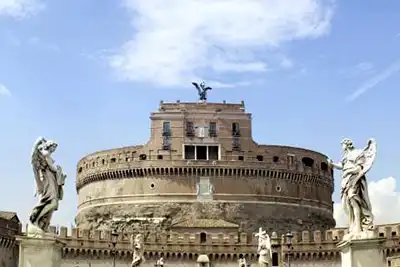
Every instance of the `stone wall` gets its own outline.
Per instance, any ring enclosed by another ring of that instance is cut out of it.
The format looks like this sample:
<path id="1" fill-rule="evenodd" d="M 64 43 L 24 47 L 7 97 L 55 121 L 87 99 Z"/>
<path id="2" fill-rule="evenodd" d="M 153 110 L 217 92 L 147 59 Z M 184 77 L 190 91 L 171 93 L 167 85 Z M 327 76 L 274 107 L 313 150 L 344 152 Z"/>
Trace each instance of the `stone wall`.
<path id="1" fill-rule="evenodd" d="M 112 266 L 113 260 L 111 259 L 95 259 L 91 260 L 81 259 L 76 260 L 72 259 L 64 259 L 62 263 L 61 267 L 97 267 Z M 297 261 L 291 262 L 291 267 L 341 267 L 340 259 L 336 260 L 328 261 Z M 199 267 L 195 260 L 191 261 L 170 261 L 165 262 L 165 267 Z M 211 262 L 211 267 L 237 267 L 238 263 L 235 261 L 228 262 Z M 130 267 L 130 260 L 117 260 L 115 267 Z M 143 263 L 140 267 L 154 267 L 156 260 L 150 260 Z M 251 267 L 259 267 L 256 261 L 250 263 Z"/>
<path id="2" fill-rule="evenodd" d="M 257 238 L 253 235 L 242 232 L 220 233 L 208 233 L 206 228 L 196 233 L 182 232 L 150 232 L 145 234 L 145 258 L 149 261 L 155 261 L 162 255 L 166 261 L 174 262 L 179 261 L 194 261 L 201 254 L 207 254 L 211 262 L 235 262 L 242 256 L 252 262 L 257 260 Z M 340 257 L 340 253 L 336 246 L 345 233 L 345 229 L 333 229 L 324 232 L 318 231 L 311 232 L 307 231 L 299 232 L 293 232 L 291 259 L 299 264 L 303 262 L 336 262 Z M 59 238 L 67 244 L 63 251 L 63 259 L 107 259 L 111 257 L 113 251 L 111 246 L 112 238 L 110 231 L 91 231 L 83 229 L 73 229 L 69 236 L 66 227 L 61 227 L 59 231 Z M 375 230 L 377 235 L 386 238 L 384 253 L 388 257 L 400 255 L 400 224 L 378 226 Z M 116 258 L 123 261 L 132 259 L 132 252 L 130 246 L 130 239 L 131 233 L 120 232 L 116 240 Z M 277 246 L 276 251 L 280 251 L 281 258 L 286 260 L 288 250 L 286 246 L 284 237 L 280 238 L 271 238 L 271 242 Z M 53 226 L 53 232 L 57 232 Z M 205 238 L 200 237 L 205 234 Z"/>
<path id="3" fill-rule="evenodd" d="M 19 254 L 18 247 L 15 240 L 16 236 L 20 233 L 21 229 L 20 223 L 18 218 L 15 213 L 11 212 L 4 212 L 0 211 L 0 267 L 18 267 L 18 256 Z"/>

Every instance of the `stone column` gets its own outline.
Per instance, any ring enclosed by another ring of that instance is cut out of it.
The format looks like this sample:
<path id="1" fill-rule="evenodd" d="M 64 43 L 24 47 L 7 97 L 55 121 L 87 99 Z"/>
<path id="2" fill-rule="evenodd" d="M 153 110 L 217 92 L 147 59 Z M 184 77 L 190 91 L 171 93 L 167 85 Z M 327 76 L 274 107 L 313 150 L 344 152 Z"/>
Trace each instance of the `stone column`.
<path id="1" fill-rule="evenodd" d="M 36 238 L 24 236 L 20 236 L 16 238 L 19 243 L 19 267 L 60 267 L 62 258 L 62 248 L 66 245 L 54 237 L 50 237 Z"/>
<path id="2" fill-rule="evenodd" d="M 385 258 L 383 251 L 383 243 L 385 242 L 385 238 L 372 238 L 368 239 L 358 239 L 346 241 L 343 241 L 338 244 L 338 247 L 341 251 L 341 267 L 382 267 L 386 266 Z"/>

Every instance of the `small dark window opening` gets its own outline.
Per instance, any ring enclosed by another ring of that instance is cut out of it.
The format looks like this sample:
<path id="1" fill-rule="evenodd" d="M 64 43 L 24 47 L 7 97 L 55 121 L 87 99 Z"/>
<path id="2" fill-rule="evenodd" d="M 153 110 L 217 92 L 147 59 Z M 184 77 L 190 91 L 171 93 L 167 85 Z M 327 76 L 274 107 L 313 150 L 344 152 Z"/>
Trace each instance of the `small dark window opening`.
<path id="1" fill-rule="evenodd" d="M 202 232 L 201 234 L 200 232 L 200 243 L 206 243 L 207 239 L 207 237 L 206 233 Z"/>
<path id="2" fill-rule="evenodd" d="M 110 161 L 111 163 L 115 163 L 116 162 L 116 158 L 111 158 Z"/>
<path id="3" fill-rule="evenodd" d="M 147 159 L 147 155 L 145 154 L 141 154 L 140 156 L 139 154 L 139 159 L 142 160 L 146 160 Z"/>
<path id="4" fill-rule="evenodd" d="M 163 155 L 158 155 L 157 158 L 158 160 L 162 160 L 163 159 Z"/>
<path id="5" fill-rule="evenodd" d="M 274 156 L 273 159 L 274 164 L 275 163 L 279 162 L 279 157 L 278 156 Z"/>
<path id="6" fill-rule="evenodd" d="M 194 159 L 195 159 L 195 146 L 191 146 L 187 145 L 186 147 L 185 145 L 185 159 L 189 160 Z"/>
<path id="7" fill-rule="evenodd" d="M 152 188 L 156 187 L 155 186 L 153 183 L 149 186 Z"/>
<path id="8" fill-rule="evenodd" d="M 218 160 L 219 158 L 219 147 L 217 146 L 209 146 L 208 149 L 208 159 L 211 160 Z"/>
<path id="9" fill-rule="evenodd" d="M 78 170 L 78 173 L 81 173 L 83 169 L 81 166 Z"/>
<path id="10" fill-rule="evenodd" d="M 216 137 L 217 135 L 217 129 L 216 122 L 210 122 L 209 125 L 209 136 L 212 137 Z"/>
<path id="11" fill-rule="evenodd" d="M 384 233 L 379 233 L 379 237 L 384 237 Z"/>
<path id="12" fill-rule="evenodd" d="M 193 137 L 195 134 L 193 122 L 189 121 L 186 121 L 186 136 L 191 137 Z"/>
<path id="13" fill-rule="evenodd" d="M 321 170 L 326 171 L 328 170 L 328 164 L 324 162 L 322 162 L 321 165 Z"/>
<path id="14" fill-rule="evenodd" d="M 232 136 L 238 137 L 239 135 L 240 137 L 240 130 L 239 123 L 235 123 L 237 122 L 233 123 L 232 124 Z"/>
<path id="15" fill-rule="evenodd" d="M 105 162 L 105 159 L 102 159 L 102 163 L 104 166 Z"/>
<path id="16" fill-rule="evenodd" d="M 168 121 L 164 121 L 163 124 L 163 136 L 171 136 L 171 131 L 170 122 Z"/>
<path id="17" fill-rule="evenodd" d="M 277 252 L 273 252 L 272 255 L 272 266 L 279 266 L 279 259 L 278 254 Z"/>
<path id="18" fill-rule="evenodd" d="M 312 167 L 314 163 L 314 160 L 308 157 L 303 157 L 302 160 L 303 164 L 307 167 Z"/>
<path id="19" fill-rule="evenodd" d="M 396 232 L 394 231 L 392 231 L 391 235 L 394 236 L 396 236 Z"/>
<path id="20" fill-rule="evenodd" d="M 244 160 L 244 156 L 238 156 L 238 160 L 243 161 Z"/>
<path id="21" fill-rule="evenodd" d="M 256 157 L 258 161 L 263 161 L 263 156 L 261 155 L 259 155 Z"/>
<path id="22" fill-rule="evenodd" d="M 196 146 L 196 154 L 197 160 L 207 160 L 207 147 L 205 146 Z"/>

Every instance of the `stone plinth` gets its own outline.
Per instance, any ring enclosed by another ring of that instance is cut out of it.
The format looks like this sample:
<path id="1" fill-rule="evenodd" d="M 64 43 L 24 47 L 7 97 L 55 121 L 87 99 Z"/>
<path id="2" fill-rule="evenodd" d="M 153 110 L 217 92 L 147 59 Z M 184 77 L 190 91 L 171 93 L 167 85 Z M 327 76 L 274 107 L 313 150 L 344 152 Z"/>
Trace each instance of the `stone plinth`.
<path id="1" fill-rule="evenodd" d="M 341 267 L 382 267 L 386 266 L 383 251 L 383 244 L 386 240 L 383 238 L 372 238 L 370 239 L 359 239 L 355 240 L 343 241 L 338 244 L 338 247 L 341 251 Z"/>
<path id="2" fill-rule="evenodd" d="M 24 236 L 16 237 L 19 244 L 19 267 L 61 267 L 62 250 L 65 244 L 55 238 L 49 237 L 40 238 L 36 238 Z"/>

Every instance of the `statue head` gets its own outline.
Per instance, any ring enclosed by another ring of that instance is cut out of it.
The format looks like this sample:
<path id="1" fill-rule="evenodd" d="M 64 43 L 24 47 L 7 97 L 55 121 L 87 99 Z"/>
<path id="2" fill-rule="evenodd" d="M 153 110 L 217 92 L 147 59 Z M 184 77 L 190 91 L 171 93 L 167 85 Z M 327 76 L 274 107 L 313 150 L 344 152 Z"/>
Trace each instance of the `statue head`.
<path id="1" fill-rule="evenodd" d="M 353 149 L 354 147 L 353 143 L 350 139 L 346 138 L 344 139 L 343 139 L 341 143 L 343 150 Z"/>
<path id="2" fill-rule="evenodd" d="M 51 140 L 43 140 L 44 142 L 38 147 L 41 149 L 49 151 L 51 153 L 55 152 L 57 148 L 58 144 L 55 142 Z"/>

